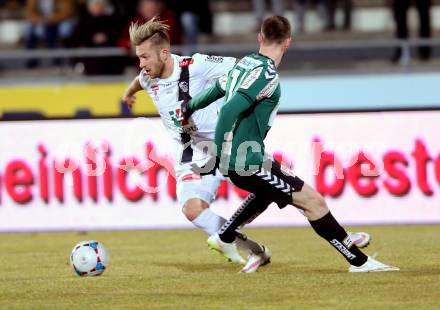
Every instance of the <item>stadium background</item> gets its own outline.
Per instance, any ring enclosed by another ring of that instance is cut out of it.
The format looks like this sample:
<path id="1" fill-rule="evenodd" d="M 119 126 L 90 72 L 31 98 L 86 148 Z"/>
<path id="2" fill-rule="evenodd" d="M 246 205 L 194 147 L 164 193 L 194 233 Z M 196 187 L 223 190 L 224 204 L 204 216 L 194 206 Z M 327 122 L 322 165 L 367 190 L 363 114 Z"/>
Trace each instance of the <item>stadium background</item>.
<path id="1" fill-rule="evenodd" d="M 175 185 L 170 168 L 172 161 L 168 137 L 148 96 L 140 93 L 135 108 L 129 112 L 121 102 L 122 92 L 138 71 L 135 58 L 126 41 L 126 27 L 129 22 L 158 12 L 175 26 L 173 51 L 189 55 L 193 52 L 239 57 L 254 51 L 257 19 L 251 1 L 242 0 L 182 1 L 141 1 L 145 7 L 138 13 L 136 1 L 59 1 L 72 8 L 59 22 L 71 27 L 70 36 L 58 37 L 54 46 L 42 39 L 32 48 L 27 36 L 31 19 L 25 9 L 32 1 L 0 1 L 0 187 L 0 232 L 91 231 L 88 236 L 67 234 L 64 243 L 55 233 L 36 236 L 45 250 L 53 240 L 67 248 L 83 238 L 102 238 L 116 256 L 115 262 L 123 263 L 124 253 L 116 248 L 131 238 L 118 232 L 92 233 L 97 230 L 176 229 L 193 227 L 182 215 L 175 200 Z M 439 238 L 435 226 L 372 227 L 378 224 L 438 224 L 440 220 L 440 146 L 438 142 L 440 127 L 440 40 L 440 1 L 433 1 L 430 10 L 430 36 L 418 37 L 419 20 L 414 4 L 409 11 L 409 38 L 395 38 L 397 22 L 393 17 L 393 7 L 386 1 L 352 0 L 351 23 L 346 26 L 342 8 L 337 9 L 334 28 L 322 11 L 326 2 L 308 3 L 302 32 L 298 19 L 299 3 L 286 0 L 283 13 L 292 21 L 295 32 L 293 45 L 280 68 L 282 95 L 280 114 L 268 139 L 268 148 L 280 158 L 294 165 L 296 171 L 327 197 L 331 209 L 344 225 L 368 225 L 362 229 L 375 232 L 378 239 L 389 237 L 392 242 L 399 243 L 410 235 L 398 236 L 399 232 L 425 239 L 425 252 Z M 308 225 L 298 211 L 271 209 L 250 226 L 279 227 Z M 229 216 L 244 194 L 225 182 L 213 207 L 218 213 Z M 3 234 L 1 245 L 19 258 L 20 251 L 12 247 L 13 243 L 26 244 L 27 250 L 38 252 L 25 234 Z M 85 22 L 91 34 L 105 33 L 108 43 L 83 42 L 84 32 L 74 30 Z M 252 232 L 275 242 L 291 229 L 267 230 L 259 228 Z M 436 284 L 430 281 L 425 306 L 435 308 L 433 294 Z M 117 35 L 95 26 L 101 22 L 119 26 Z M 431 262 L 416 272 L 438 274 L 439 268 Z M 213 270 L 194 267 L 181 268 L 184 274 L 193 268 L 198 272 L 222 272 L 219 263 Z M 103 5 L 101 15 L 90 18 L 90 5 Z M 86 155 L 96 150 L 97 168 L 89 162 Z M 394 249 L 397 257 L 405 263 L 405 249 Z M 202 251 L 203 235 L 193 237 L 201 243 L 192 251 Z M 400 301 L 409 309 L 422 301 Z M 384 295 L 375 306 L 384 306 L 389 298 Z M 284 267 L 275 267 L 275 273 L 292 272 Z M 15 287 L 6 282 L 6 292 L 15 292 Z M 65 165 L 65 177 L 54 168 Z M 390 288 L 401 288 L 402 280 L 397 280 Z M 410 245 L 415 248 L 424 244 L 415 239 Z M 9 280 L 21 277 L 9 270 Z M 173 232 L 163 232 L 173 240 L 177 238 Z M 314 244 L 305 234 L 306 243 L 313 248 Z M 327 296 L 330 307 L 338 303 Z M 30 300 L 20 295 L 24 306 Z M 381 250 L 388 251 L 381 242 L 377 241 Z M 308 304 L 302 298 L 296 306 Z M 423 278 L 414 281 L 423 287 Z M 390 305 L 399 305 L 397 296 Z M 170 257 L 157 256 L 166 262 Z M 3 300 L 11 301 L 12 293 Z M 166 301 L 165 305 L 174 305 L 173 301 Z"/>

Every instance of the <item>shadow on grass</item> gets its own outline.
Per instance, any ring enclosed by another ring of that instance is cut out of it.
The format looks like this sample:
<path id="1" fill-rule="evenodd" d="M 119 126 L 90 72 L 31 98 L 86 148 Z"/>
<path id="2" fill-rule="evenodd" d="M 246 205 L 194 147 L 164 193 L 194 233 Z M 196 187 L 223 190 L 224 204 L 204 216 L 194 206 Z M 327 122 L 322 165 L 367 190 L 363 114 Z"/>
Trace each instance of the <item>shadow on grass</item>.
<path id="1" fill-rule="evenodd" d="M 241 265 L 229 263 L 210 263 L 172 262 L 165 262 L 153 262 L 153 264 L 159 267 L 171 268 L 175 268 L 184 272 L 200 273 L 201 272 L 211 272 L 222 271 L 235 273 L 236 272 L 238 273 L 243 266 Z M 289 272 L 295 271 L 295 267 L 291 264 L 283 263 L 279 263 L 273 264 L 274 263 L 262 267 L 257 271 L 261 273 L 264 272 L 264 273 L 269 272 L 273 274 L 283 274 Z M 333 270 L 327 272 L 331 273 L 336 272 Z M 309 272 L 303 270 L 299 272 Z"/>
<path id="2" fill-rule="evenodd" d="M 207 264 L 203 263 L 198 263 L 184 262 L 186 263 L 178 262 L 153 262 L 153 264 L 160 267 L 171 268 L 175 268 L 181 270 L 185 272 L 196 272 L 194 273 L 203 272 L 209 272 L 225 270 L 225 269 L 238 268 L 241 266 L 237 265 L 230 264 L 212 263 Z"/>
<path id="3" fill-rule="evenodd" d="M 431 269 L 411 269 L 405 270 L 405 268 L 402 268 L 401 271 L 402 272 L 406 275 L 405 276 L 417 277 L 424 276 L 439 276 L 440 274 L 440 270 L 439 268 Z"/>

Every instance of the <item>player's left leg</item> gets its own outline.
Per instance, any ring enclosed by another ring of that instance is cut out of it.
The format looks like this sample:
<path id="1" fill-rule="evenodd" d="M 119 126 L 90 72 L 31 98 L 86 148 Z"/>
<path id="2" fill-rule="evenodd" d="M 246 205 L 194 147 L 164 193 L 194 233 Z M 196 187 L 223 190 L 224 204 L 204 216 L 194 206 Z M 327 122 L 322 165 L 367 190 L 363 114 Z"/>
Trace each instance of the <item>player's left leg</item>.
<path id="1" fill-rule="evenodd" d="M 251 221 L 266 209 L 270 203 L 261 197 L 254 194 L 249 194 L 234 214 L 221 228 L 218 233 L 211 235 L 208 239 L 208 246 L 212 249 L 227 257 L 231 254 L 228 253 L 233 251 L 235 244 L 242 244 L 250 240 L 240 232 L 240 228 L 245 221 Z M 242 268 L 241 272 L 246 273 L 251 273 L 257 271 L 259 267 L 263 266 L 270 263 L 271 255 L 271 251 L 266 246 L 255 244 L 244 267 Z M 233 231 L 230 239 L 226 242 L 220 238 L 220 234 L 224 234 L 225 231 Z M 249 209 L 254 210 L 257 212 L 254 217 L 247 217 L 246 212 L 242 214 L 243 210 L 247 210 Z M 244 215 L 245 220 L 241 220 Z"/>
<path id="2" fill-rule="evenodd" d="M 197 227 L 201 229 L 209 235 L 215 234 L 223 225 L 227 220 L 214 212 L 209 208 L 210 204 L 215 198 L 216 193 L 220 183 L 224 179 L 222 176 L 210 175 L 200 177 L 189 174 L 184 174 L 178 177 L 177 186 L 177 196 L 179 203 L 182 207 L 182 211 L 187 218 Z M 237 243 L 238 247 L 252 254 L 258 255 L 264 252 L 264 247 L 242 234 L 238 234 Z M 230 258 L 232 260 L 239 263 L 244 263 L 243 259 L 238 258 L 238 251 L 233 251 Z"/>

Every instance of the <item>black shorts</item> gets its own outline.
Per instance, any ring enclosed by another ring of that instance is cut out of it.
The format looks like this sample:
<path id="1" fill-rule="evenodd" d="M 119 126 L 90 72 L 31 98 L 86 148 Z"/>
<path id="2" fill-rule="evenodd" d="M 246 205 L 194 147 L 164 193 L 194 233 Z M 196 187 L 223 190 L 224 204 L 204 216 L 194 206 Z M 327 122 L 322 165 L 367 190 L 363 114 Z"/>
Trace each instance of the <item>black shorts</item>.
<path id="1" fill-rule="evenodd" d="M 304 181 L 288 172 L 287 169 L 283 169 L 279 163 L 275 161 L 271 161 L 269 165 L 264 165 L 255 173 L 249 176 L 241 176 L 236 172 L 232 171 L 228 171 L 228 176 L 233 184 L 240 188 L 256 195 L 258 199 L 267 200 L 268 203 L 275 202 L 280 209 L 285 207 L 288 204 L 292 205 L 292 193 L 301 191 L 304 184 Z"/>

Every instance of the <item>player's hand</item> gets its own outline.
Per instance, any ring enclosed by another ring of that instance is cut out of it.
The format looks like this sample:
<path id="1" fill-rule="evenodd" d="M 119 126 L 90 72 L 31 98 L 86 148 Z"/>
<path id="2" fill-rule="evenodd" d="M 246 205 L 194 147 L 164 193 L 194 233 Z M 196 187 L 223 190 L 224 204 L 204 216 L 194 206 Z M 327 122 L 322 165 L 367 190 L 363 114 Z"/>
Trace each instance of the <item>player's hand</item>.
<path id="1" fill-rule="evenodd" d="M 220 160 L 219 158 L 215 156 L 210 159 L 205 165 L 201 166 L 201 167 L 196 164 L 195 163 L 191 164 L 191 170 L 196 174 L 201 176 L 208 175 L 214 175 L 216 174 L 216 170 L 219 168 Z"/>
<path id="2" fill-rule="evenodd" d="M 193 113 L 190 108 L 187 100 L 183 100 L 180 102 L 181 106 L 181 113 L 184 119 L 185 120 L 187 121 L 191 116 Z"/>
<path id="3" fill-rule="evenodd" d="M 136 97 L 135 95 L 125 94 L 124 94 L 122 98 L 122 100 L 128 107 L 130 109 L 132 108 L 136 101 Z"/>

